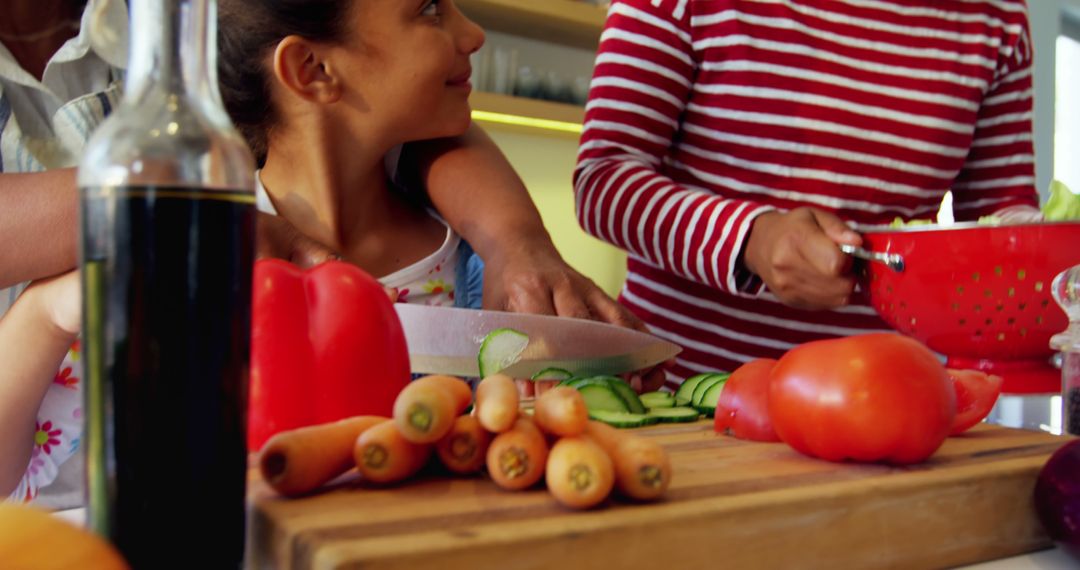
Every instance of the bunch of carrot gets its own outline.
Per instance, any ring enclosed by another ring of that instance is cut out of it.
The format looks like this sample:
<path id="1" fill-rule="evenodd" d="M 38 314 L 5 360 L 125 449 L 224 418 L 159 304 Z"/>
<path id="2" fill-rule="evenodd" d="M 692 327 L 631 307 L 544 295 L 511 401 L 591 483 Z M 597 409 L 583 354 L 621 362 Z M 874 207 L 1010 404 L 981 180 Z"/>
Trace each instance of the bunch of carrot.
<path id="1" fill-rule="evenodd" d="M 474 403 L 468 384 L 451 376 L 427 376 L 411 383 L 398 395 L 391 418 L 365 416 L 279 433 L 266 443 L 260 455 L 260 466 L 265 480 L 282 495 L 293 496 L 309 493 L 355 466 L 367 481 L 392 484 L 416 474 L 434 453 L 448 470 L 458 474 L 478 473 L 485 465 L 492 480 L 501 487 L 510 490 L 528 489 L 545 476 L 549 491 L 560 502 L 573 508 L 587 508 L 602 502 L 616 485 L 625 496 L 643 501 L 661 497 L 670 482 L 671 468 L 667 453 L 653 440 L 629 434 L 590 419 L 581 393 L 570 387 L 555 387 L 536 399 L 533 417 L 519 413 L 518 390 L 511 378 L 497 373 L 479 382 Z M 475 404 L 471 415 L 462 415 L 471 403 Z"/>

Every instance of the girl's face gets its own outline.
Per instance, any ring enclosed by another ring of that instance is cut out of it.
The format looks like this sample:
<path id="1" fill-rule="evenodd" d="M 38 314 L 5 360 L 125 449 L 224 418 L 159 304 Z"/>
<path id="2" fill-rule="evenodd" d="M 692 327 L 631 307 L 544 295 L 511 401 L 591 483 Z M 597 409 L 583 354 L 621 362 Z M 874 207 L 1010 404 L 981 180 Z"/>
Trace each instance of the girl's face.
<path id="1" fill-rule="evenodd" d="M 481 47 L 484 41 L 484 32 L 460 12 L 451 0 L 354 0 L 349 16 L 352 31 L 334 53 L 343 89 L 340 104 L 362 112 L 342 115 L 343 120 L 365 121 L 361 132 L 375 133 L 393 144 L 463 134 L 470 122 L 469 95 L 471 91 L 471 68 L 469 56 Z"/>

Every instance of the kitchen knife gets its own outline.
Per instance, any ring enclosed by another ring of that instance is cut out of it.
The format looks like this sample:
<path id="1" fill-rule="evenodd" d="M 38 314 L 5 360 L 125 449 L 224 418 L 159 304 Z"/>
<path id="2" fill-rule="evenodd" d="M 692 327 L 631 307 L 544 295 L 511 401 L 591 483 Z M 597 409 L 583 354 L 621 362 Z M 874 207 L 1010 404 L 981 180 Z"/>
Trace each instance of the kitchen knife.
<path id="1" fill-rule="evenodd" d="M 646 369 L 674 357 L 681 349 L 676 345 L 652 335 L 631 329 L 589 320 L 505 312 L 427 306 L 398 303 L 395 307 L 407 341 L 413 373 L 437 373 L 471 377 L 479 376 L 478 353 L 482 341 L 489 332 L 502 328 L 511 328 L 528 335 L 529 341 L 518 361 L 501 372 L 516 378 L 527 378 L 547 368 L 562 368 L 577 376 L 621 373 Z"/>

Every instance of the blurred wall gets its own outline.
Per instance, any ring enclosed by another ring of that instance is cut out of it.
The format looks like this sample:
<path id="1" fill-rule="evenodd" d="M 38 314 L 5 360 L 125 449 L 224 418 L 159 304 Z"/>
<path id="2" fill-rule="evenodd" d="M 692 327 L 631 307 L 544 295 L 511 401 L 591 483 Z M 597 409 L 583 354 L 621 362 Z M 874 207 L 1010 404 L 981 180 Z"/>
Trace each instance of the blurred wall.
<path id="1" fill-rule="evenodd" d="M 572 175 L 576 161 L 577 139 L 569 136 L 517 132 L 481 123 L 507 156 L 526 184 L 558 249 L 570 265 L 593 280 L 612 296 L 616 296 L 626 278 L 625 255 L 621 250 L 588 235 L 580 228 L 575 217 Z"/>

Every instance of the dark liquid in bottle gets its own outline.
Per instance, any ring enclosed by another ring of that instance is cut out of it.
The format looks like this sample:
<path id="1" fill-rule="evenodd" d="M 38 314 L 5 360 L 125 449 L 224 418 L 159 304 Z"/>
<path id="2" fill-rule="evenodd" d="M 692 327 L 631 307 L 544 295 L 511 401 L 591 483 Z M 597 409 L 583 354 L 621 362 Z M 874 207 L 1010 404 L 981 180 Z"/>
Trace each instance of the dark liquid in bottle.
<path id="1" fill-rule="evenodd" d="M 247 378 L 249 361 L 250 298 L 255 214 L 251 193 L 185 188 L 114 187 L 83 190 L 84 264 L 87 445 L 90 525 L 112 539 L 135 568 L 237 568 L 243 556 L 245 511 Z"/>
<path id="2" fill-rule="evenodd" d="M 1064 430 L 1066 434 L 1080 436 L 1080 387 L 1075 387 L 1066 391 L 1065 396 L 1065 409 Z"/>

